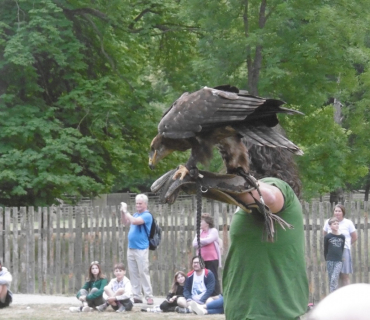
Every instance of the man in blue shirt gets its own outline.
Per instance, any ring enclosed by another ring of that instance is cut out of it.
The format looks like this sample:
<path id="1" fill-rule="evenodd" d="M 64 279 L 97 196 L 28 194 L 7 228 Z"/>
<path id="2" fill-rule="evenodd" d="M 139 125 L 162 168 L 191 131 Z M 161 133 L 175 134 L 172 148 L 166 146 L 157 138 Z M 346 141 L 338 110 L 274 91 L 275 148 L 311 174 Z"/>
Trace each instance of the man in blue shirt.
<path id="1" fill-rule="evenodd" d="M 150 280 L 149 267 L 149 242 L 148 237 L 153 219 L 147 208 L 148 206 L 148 197 L 143 194 L 138 194 L 135 199 L 137 212 L 132 215 L 127 211 L 127 203 L 121 203 L 121 208 L 122 220 L 125 225 L 130 224 L 130 227 L 128 235 L 128 242 L 127 261 L 134 299 L 134 303 L 142 303 L 141 295 L 143 290 L 148 305 L 153 305 L 153 297 L 152 288 Z"/>

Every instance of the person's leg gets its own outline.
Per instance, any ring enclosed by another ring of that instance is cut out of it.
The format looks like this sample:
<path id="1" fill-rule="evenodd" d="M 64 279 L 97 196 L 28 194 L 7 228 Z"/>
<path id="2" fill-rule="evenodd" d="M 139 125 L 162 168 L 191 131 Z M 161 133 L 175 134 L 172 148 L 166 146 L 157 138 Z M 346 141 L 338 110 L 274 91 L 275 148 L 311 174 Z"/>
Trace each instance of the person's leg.
<path id="1" fill-rule="evenodd" d="M 183 307 L 183 308 L 187 307 L 187 302 L 185 298 L 184 297 L 180 297 L 177 299 L 177 303 L 179 307 Z"/>
<path id="2" fill-rule="evenodd" d="M 159 307 L 160 307 L 160 309 L 164 312 L 168 312 L 169 306 L 169 302 L 166 300 L 162 302 Z"/>
<path id="3" fill-rule="evenodd" d="M 141 285 L 146 299 L 153 299 L 152 287 L 150 282 L 149 265 L 149 249 L 144 249 L 146 250 L 137 250 L 140 251 L 137 261 L 138 268 L 139 272 Z"/>
<path id="4" fill-rule="evenodd" d="M 342 287 L 350 284 L 350 274 L 353 273 L 352 262 L 351 257 L 351 253 L 349 249 L 344 249 L 343 256 L 343 261 L 342 268 L 340 276 L 340 287 Z"/>
<path id="5" fill-rule="evenodd" d="M 341 270 L 342 270 L 342 262 L 340 261 L 336 261 L 334 264 L 334 265 L 331 282 L 331 287 L 332 291 L 331 292 L 336 290 L 338 288 L 338 284 Z"/>
<path id="6" fill-rule="evenodd" d="M 120 303 L 125 307 L 126 311 L 131 311 L 133 307 L 133 304 L 131 300 L 129 299 L 124 299 L 126 300 L 121 300 Z"/>
<path id="7" fill-rule="evenodd" d="M 327 264 L 327 268 L 329 283 L 329 292 L 332 292 L 333 291 L 332 284 L 332 280 L 334 268 L 334 262 L 332 261 L 327 261 L 326 264 Z"/>
<path id="8" fill-rule="evenodd" d="M 102 295 L 92 300 L 87 301 L 89 307 L 95 308 L 96 307 L 105 303 L 105 301 Z M 93 288 L 92 290 L 91 288 L 90 294 L 94 293 L 95 292 L 100 290 L 97 288 Z"/>
<path id="9" fill-rule="evenodd" d="M 215 289 L 213 294 L 216 295 L 220 294 L 221 292 L 219 280 L 218 275 L 219 264 L 219 260 L 212 260 L 210 261 L 205 261 L 205 267 L 210 270 L 211 270 L 215 277 L 216 282 L 215 283 Z"/>
<path id="10" fill-rule="evenodd" d="M 206 307 L 208 314 L 223 314 L 224 312 L 224 300 L 222 295 L 217 299 L 212 301 L 206 304 Z"/>
<path id="11" fill-rule="evenodd" d="M 131 282 L 132 287 L 133 297 L 135 299 L 141 300 L 141 291 L 140 278 L 140 274 L 139 270 L 136 255 L 137 257 L 137 251 L 141 251 L 142 250 L 131 249 L 129 248 L 127 252 L 127 261 L 129 273 L 129 277 Z"/>
<path id="12" fill-rule="evenodd" d="M 0 285 L 0 301 L 1 303 L 5 303 L 6 298 L 7 294 L 7 286 L 5 285 Z"/>

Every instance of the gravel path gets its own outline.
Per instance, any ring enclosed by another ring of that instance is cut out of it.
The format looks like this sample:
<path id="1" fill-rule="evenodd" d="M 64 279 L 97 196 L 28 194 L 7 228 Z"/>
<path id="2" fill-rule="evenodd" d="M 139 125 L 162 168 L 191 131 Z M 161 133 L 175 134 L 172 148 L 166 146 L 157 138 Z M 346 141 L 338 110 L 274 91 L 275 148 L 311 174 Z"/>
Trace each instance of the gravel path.
<path id="1" fill-rule="evenodd" d="M 29 294 L 13 294 L 13 305 L 23 305 L 46 304 L 62 304 L 74 306 L 74 305 L 79 306 L 77 305 L 81 305 L 75 296 L 50 295 Z M 154 297 L 154 305 L 158 305 L 162 303 L 165 297 Z M 146 305 L 145 300 L 143 304 L 135 304 L 135 306 L 146 307 L 151 307 Z"/>

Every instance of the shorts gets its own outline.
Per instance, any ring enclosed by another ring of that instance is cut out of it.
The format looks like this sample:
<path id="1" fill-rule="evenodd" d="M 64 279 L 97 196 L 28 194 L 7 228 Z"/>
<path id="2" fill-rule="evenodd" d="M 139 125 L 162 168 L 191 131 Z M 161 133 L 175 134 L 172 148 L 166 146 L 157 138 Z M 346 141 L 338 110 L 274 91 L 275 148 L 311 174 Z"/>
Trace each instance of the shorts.
<path id="1" fill-rule="evenodd" d="M 133 304 L 130 299 L 126 299 L 124 300 L 119 300 L 118 302 L 125 307 L 126 311 L 131 311 L 133 307 Z M 112 307 L 114 310 L 118 310 L 119 309 L 119 305 L 118 304 L 115 306 L 112 305 Z"/>
<path id="2" fill-rule="evenodd" d="M 352 274 L 353 272 L 351 256 L 351 252 L 350 249 L 346 249 L 346 247 L 343 252 L 343 258 L 342 256 L 343 264 L 342 268 L 341 273 L 346 274 Z"/>
<path id="3" fill-rule="evenodd" d="M 7 307 L 12 303 L 12 292 L 8 290 L 7 293 L 7 297 L 6 295 L 5 301 L 4 303 L 0 302 L 0 309 Z"/>

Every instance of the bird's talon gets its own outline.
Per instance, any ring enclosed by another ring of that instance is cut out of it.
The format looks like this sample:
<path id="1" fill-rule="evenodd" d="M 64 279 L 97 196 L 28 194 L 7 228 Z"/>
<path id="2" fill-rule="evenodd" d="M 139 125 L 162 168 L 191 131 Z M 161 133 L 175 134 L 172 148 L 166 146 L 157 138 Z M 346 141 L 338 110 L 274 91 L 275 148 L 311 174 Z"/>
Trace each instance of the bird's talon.
<path id="1" fill-rule="evenodd" d="M 189 175 L 189 170 L 184 166 L 183 165 L 179 165 L 179 166 L 173 177 L 173 180 L 177 180 L 178 178 L 182 181 L 185 177 L 188 173 Z"/>

